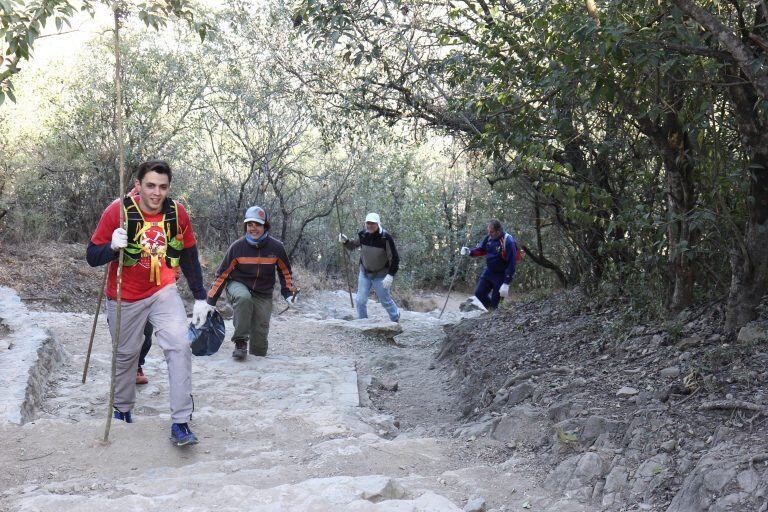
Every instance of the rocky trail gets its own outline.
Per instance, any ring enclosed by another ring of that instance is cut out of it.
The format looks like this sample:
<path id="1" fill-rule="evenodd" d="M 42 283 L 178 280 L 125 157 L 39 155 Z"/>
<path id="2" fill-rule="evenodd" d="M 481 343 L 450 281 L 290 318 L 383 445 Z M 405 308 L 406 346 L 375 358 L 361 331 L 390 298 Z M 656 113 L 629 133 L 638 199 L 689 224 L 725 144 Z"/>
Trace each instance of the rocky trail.
<path id="1" fill-rule="evenodd" d="M 722 305 L 704 304 L 671 320 L 642 319 L 629 303 L 606 301 L 572 290 L 541 296 L 516 297 L 501 311 L 491 314 L 459 313 L 460 294 L 456 294 L 441 320 L 436 317 L 442 298 L 424 293 L 401 299 L 420 311 L 403 311 L 402 332 L 372 303 L 370 321 L 354 320 L 347 292 L 319 291 L 308 285 L 299 308 L 273 317 L 269 358 L 236 363 L 227 342 L 215 356 L 193 358 L 195 410 L 192 426 L 202 443 L 182 450 L 169 443 L 167 376 L 161 351 L 154 346 L 145 367 L 151 383 L 140 388 L 134 424 L 113 423 L 109 445 L 102 445 L 108 388 L 109 341 L 103 316 L 100 320 L 87 384 L 80 383 L 92 314 L 100 271 L 83 267 L 81 245 L 55 246 L 63 256 L 49 274 L 34 271 L 43 263 L 36 252 L 0 252 L 0 479 L 0 510 L 380 510 L 760 512 L 768 511 L 768 349 L 768 303 L 758 318 L 729 340 L 721 330 Z"/>
<path id="2" fill-rule="evenodd" d="M 144 369 L 151 381 L 139 389 L 133 424 L 113 421 L 109 444 L 102 444 L 108 394 L 110 347 L 105 321 L 99 320 L 87 383 L 80 382 L 92 315 L 28 310 L 10 288 L 0 288 L 0 384 L 6 389 L 0 405 L 0 510 L 49 511 L 137 510 L 363 511 L 540 510 L 590 510 L 577 504 L 546 495 L 532 478 L 535 461 L 513 457 L 496 443 L 484 447 L 454 434 L 461 408 L 445 370 L 434 364 L 434 355 L 443 336 L 442 325 L 458 321 L 458 313 L 448 313 L 440 321 L 435 313 L 403 312 L 402 329 L 386 321 L 383 309 L 373 304 L 371 320 L 351 322 L 347 293 L 322 291 L 287 313 L 273 317 L 269 357 L 238 362 L 231 359 L 228 341 L 215 356 L 193 358 L 193 387 L 196 407 L 191 425 L 201 441 L 197 446 L 178 448 L 170 443 L 166 368 L 160 350 L 153 346 Z"/>

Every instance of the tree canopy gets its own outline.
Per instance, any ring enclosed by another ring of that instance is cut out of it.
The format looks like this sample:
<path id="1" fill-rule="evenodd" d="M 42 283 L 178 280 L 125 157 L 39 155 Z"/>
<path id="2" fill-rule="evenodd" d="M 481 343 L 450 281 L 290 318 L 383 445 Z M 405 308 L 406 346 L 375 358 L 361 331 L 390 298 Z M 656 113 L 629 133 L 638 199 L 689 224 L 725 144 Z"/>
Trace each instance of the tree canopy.
<path id="1" fill-rule="evenodd" d="M 733 332 L 755 316 L 768 279 L 768 65 L 767 11 L 763 2 L 668 1 L 466 1 L 430 2 L 312 0 L 252 2 L 230 0 L 215 9 L 192 8 L 187 2 L 139 2 L 128 9 L 136 23 L 123 49 L 134 64 L 125 71 L 128 168 L 149 157 L 164 157 L 182 170 L 174 187 L 190 205 L 201 240 L 220 251 L 240 233 L 239 218 L 246 207 L 257 202 L 273 212 L 277 237 L 282 237 L 293 256 L 314 268 L 338 272 L 340 254 L 333 242 L 335 209 L 340 204 L 344 231 L 356 229 L 367 211 L 376 210 L 404 248 L 404 276 L 415 285 L 446 284 L 459 260 L 458 247 L 478 241 L 489 218 L 499 217 L 521 243 L 526 256 L 516 283 L 521 287 L 582 285 L 596 297 L 626 296 L 674 314 L 698 301 L 727 300 L 726 330 Z M 7 237 L 26 219 L 53 210 L 68 223 L 55 234 L 67 240 L 82 240 L 116 189 L 114 116 L 108 40 L 97 38 L 62 81 L 24 75 L 20 67 L 47 20 L 62 29 L 77 9 L 93 10 L 96 1 L 0 2 L 4 47 L 0 91 L 12 95 L 11 75 L 25 98 L 47 98 L 45 124 L 22 135 L 7 102 L 0 115 L 0 213 L 0 228 Z M 142 38 L 139 26 L 156 27 L 164 37 Z M 464 268 L 460 276 L 470 279 L 475 270 Z"/>

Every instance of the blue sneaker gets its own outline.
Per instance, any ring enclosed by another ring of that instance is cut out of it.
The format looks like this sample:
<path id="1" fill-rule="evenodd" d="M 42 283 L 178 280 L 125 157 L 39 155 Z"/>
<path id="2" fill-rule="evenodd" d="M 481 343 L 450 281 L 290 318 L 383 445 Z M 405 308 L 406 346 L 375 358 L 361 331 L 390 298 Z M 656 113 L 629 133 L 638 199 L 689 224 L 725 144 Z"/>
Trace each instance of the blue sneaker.
<path id="1" fill-rule="evenodd" d="M 126 412 L 122 412 L 118 410 L 115 409 L 113 413 L 113 417 L 114 419 L 118 419 L 126 422 L 127 423 L 132 423 L 131 411 Z"/>
<path id="2" fill-rule="evenodd" d="M 171 428 L 171 440 L 178 446 L 193 445 L 199 442 L 195 434 L 190 429 L 187 423 L 174 423 Z"/>

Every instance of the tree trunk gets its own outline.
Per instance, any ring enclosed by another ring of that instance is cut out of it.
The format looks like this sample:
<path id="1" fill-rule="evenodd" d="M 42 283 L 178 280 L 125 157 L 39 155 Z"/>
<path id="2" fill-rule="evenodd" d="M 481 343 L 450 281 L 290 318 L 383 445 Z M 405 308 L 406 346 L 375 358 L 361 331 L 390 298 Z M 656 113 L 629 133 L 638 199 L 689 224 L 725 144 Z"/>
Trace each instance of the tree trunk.
<path id="1" fill-rule="evenodd" d="M 749 194 L 746 202 L 748 217 L 744 231 L 743 239 L 731 252 L 731 282 L 726 310 L 725 330 L 731 334 L 756 317 L 756 309 L 766 291 L 766 280 L 768 276 L 768 125 L 754 106 L 758 99 L 757 90 L 744 80 L 744 76 L 736 67 L 730 67 L 725 79 L 730 83 L 729 92 L 739 130 L 746 149 L 750 154 L 750 162 L 747 175 L 749 180 Z"/>
<path id="2" fill-rule="evenodd" d="M 674 285 L 669 305 L 672 312 L 678 312 L 691 305 L 693 298 L 693 290 L 695 274 L 693 262 L 688 253 L 692 248 L 695 236 L 691 227 L 690 216 L 695 206 L 695 190 L 693 176 L 693 170 L 688 153 L 690 146 L 688 135 L 678 125 L 677 120 L 668 120 L 666 135 L 666 148 L 663 152 L 668 190 L 668 213 L 670 220 L 668 231 L 669 257 L 669 264 L 673 275 Z M 669 113 L 667 118 L 676 117 L 675 113 Z"/>
<path id="3" fill-rule="evenodd" d="M 750 180 L 747 202 L 748 217 L 740 247 L 731 251 L 731 283 L 726 311 L 726 331 L 733 333 L 756 316 L 756 309 L 766 290 L 766 279 L 768 275 L 768 124 L 763 113 L 756 106 L 759 100 L 768 99 L 768 73 L 760 57 L 763 50 L 725 24 L 719 15 L 706 10 L 691 0 L 672 0 L 682 11 L 700 24 L 703 29 L 713 35 L 732 58 L 734 63 L 726 68 L 725 79 L 730 85 L 728 89 L 739 131 L 750 158 L 750 164 L 747 175 Z M 760 7 L 755 9 L 755 22 L 750 31 L 764 38 L 766 34 L 765 17 Z"/>
<path id="4" fill-rule="evenodd" d="M 731 282 L 727 304 L 725 330 L 731 334 L 756 317 L 756 309 L 766 291 L 766 279 L 768 279 L 768 153 L 763 152 L 753 156 L 749 173 L 751 181 L 748 205 L 750 213 L 744 236 L 744 246 L 734 248 L 731 252 Z"/>
<path id="5" fill-rule="evenodd" d="M 694 168 L 690 152 L 692 147 L 688 133 L 678 120 L 678 111 L 669 110 L 664 117 L 664 122 L 652 120 L 630 96 L 621 94 L 620 98 L 625 107 L 633 114 L 641 132 L 649 138 L 657 149 L 663 162 L 667 184 L 667 213 L 669 224 L 667 235 L 669 248 L 668 265 L 671 280 L 668 299 L 668 307 L 673 312 L 678 312 L 691 305 L 693 298 L 693 288 L 695 281 L 695 264 L 687 252 L 692 249 L 698 236 L 698 231 L 691 228 L 690 217 L 696 204 L 696 190 L 694 180 Z M 663 104 L 674 105 L 681 103 L 684 95 L 683 91 L 672 88 Z"/>
<path id="6" fill-rule="evenodd" d="M 535 253 L 526 246 L 521 244 L 521 250 L 532 260 L 537 264 L 554 272 L 560 284 L 564 288 L 570 285 L 565 274 L 559 266 L 544 256 L 542 236 L 541 209 L 540 192 L 538 187 L 534 189 L 534 216 L 537 252 Z"/>

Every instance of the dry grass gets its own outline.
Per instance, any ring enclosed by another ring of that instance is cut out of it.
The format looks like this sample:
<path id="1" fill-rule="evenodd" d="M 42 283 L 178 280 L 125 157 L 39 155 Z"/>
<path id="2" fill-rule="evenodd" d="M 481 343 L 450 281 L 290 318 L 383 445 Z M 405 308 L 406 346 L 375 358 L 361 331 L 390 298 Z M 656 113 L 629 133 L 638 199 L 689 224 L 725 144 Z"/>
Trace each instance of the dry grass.
<path id="1" fill-rule="evenodd" d="M 17 244 L 0 242 L 0 286 L 12 287 L 32 310 L 52 310 L 88 313 L 94 313 L 103 277 L 104 267 L 91 268 L 85 260 L 86 244 L 40 243 Z M 300 265 L 293 265 L 293 273 L 296 284 L 301 290 L 301 298 L 311 297 L 321 290 L 348 290 L 343 276 L 312 272 Z M 411 288 L 405 282 L 397 282 L 393 288 L 393 297 L 399 306 L 408 310 L 428 312 L 442 306 L 441 292 L 427 294 Z M 203 252 L 200 256 L 205 284 L 209 285 L 221 258 L 220 254 Z M 179 291 L 185 301 L 189 304 L 194 300 L 182 275 L 179 281 Z M 357 290 L 356 274 L 350 283 L 352 294 Z M 276 299 L 280 299 L 278 286 L 275 290 Z M 225 297 L 221 297 L 220 306 L 225 306 Z"/>
<path id="2" fill-rule="evenodd" d="M 39 243 L 9 244 L 0 242 L 0 286 L 6 286 L 15 290 L 26 304 L 32 309 L 84 312 L 92 313 L 95 309 L 103 277 L 103 268 L 90 268 L 85 259 L 85 244 Z"/>

